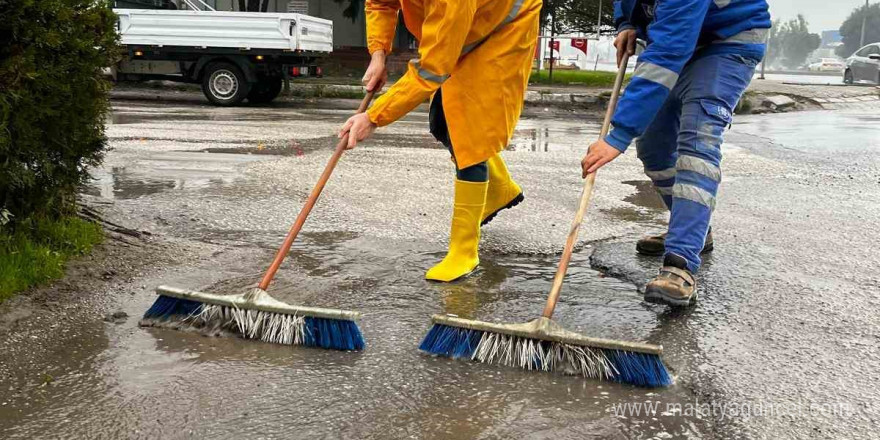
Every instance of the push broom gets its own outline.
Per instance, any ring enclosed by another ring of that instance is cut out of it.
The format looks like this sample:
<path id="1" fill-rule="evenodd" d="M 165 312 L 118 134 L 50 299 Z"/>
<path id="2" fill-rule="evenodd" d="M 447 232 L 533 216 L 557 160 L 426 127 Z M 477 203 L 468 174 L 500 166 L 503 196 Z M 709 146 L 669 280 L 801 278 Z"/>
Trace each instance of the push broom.
<path id="1" fill-rule="evenodd" d="M 542 316 L 532 321 L 520 324 L 491 323 L 464 319 L 450 315 L 433 315 L 432 320 L 433 325 L 420 345 L 420 349 L 434 355 L 541 371 L 555 371 L 597 379 L 613 381 L 647 387 L 668 386 L 673 381 L 661 358 L 662 346 L 588 337 L 566 330 L 552 319 L 582 221 L 590 202 L 596 173 L 591 173 L 585 181 L 579 207 L 574 219 Z M 621 62 L 601 131 L 600 140 L 608 134 L 611 119 L 618 100 L 628 61 L 626 56 Z"/>
<path id="2" fill-rule="evenodd" d="M 245 293 L 232 295 L 220 295 L 166 286 L 156 288 L 158 298 L 140 321 L 141 326 L 165 326 L 176 323 L 187 324 L 213 331 L 230 331 L 248 339 L 257 339 L 265 342 L 342 350 L 363 350 L 365 343 L 356 322 L 360 313 L 350 311 L 289 305 L 270 296 L 267 290 L 346 148 L 347 136 L 339 141 L 333 154 L 268 269 L 257 287 Z M 357 112 L 364 112 L 372 99 L 374 93 L 369 91 L 362 101 Z"/>

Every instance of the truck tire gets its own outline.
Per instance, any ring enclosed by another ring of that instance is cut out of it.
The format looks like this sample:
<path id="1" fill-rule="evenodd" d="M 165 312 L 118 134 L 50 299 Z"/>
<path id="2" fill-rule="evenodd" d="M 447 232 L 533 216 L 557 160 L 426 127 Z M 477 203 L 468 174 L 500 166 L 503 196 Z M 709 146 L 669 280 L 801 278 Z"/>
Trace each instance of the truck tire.
<path id="1" fill-rule="evenodd" d="M 205 68 L 202 81 L 202 91 L 209 101 L 216 105 L 223 106 L 234 106 L 240 103 L 247 97 L 251 87 L 244 74 L 239 67 L 234 64 L 227 62 L 214 62 L 207 65 Z"/>
<path id="2" fill-rule="evenodd" d="M 280 94 L 283 85 L 281 77 L 261 77 L 259 81 L 253 85 L 247 97 L 250 104 L 261 104 L 268 103 L 275 99 Z"/>

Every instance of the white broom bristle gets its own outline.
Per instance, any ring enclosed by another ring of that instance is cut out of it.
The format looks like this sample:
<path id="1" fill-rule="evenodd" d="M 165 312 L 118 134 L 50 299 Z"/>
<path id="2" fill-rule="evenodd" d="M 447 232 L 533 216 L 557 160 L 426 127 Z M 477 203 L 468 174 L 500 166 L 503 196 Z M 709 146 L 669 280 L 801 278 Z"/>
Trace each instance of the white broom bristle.
<path id="1" fill-rule="evenodd" d="M 300 316 L 244 309 L 234 307 L 206 304 L 199 313 L 192 315 L 187 319 L 196 324 L 220 330 L 236 331 L 246 338 L 259 340 L 272 343 L 291 345 L 302 345 L 306 336 L 305 318 Z"/>
<path id="2" fill-rule="evenodd" d="M 601 379 L 610 379 L 620 374 L 602 351 L 580 346 L 555 342 L 546 342 L 542 343 L 533 339 L 488 332 L 484 332 L 471 359 L 480 362 L 520 368 L 528 370 L 555 371 Z"/>

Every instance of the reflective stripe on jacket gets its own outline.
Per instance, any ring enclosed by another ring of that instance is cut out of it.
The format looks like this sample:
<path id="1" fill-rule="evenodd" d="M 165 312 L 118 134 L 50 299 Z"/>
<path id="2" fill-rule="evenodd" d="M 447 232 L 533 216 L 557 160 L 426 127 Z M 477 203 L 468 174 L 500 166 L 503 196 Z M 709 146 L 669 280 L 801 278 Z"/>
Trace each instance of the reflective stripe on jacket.
<path id="1" fill-rule="evenodd" d="M 612 120 L 613 128 L 605 140 L 620 151 L 625 151 L 632 141 L 643 134 L 669 95 L 685 65 L 695 56 L 718 54 L 735 54 L 759 60 L 763 57 L 767 32 L 771 25 L 767 0 L 616 0 L 614 6 L 615 20 L 619 30 L 634 29 L 648 44 L 645 51 L 639 56 L 637 67 Z"/>

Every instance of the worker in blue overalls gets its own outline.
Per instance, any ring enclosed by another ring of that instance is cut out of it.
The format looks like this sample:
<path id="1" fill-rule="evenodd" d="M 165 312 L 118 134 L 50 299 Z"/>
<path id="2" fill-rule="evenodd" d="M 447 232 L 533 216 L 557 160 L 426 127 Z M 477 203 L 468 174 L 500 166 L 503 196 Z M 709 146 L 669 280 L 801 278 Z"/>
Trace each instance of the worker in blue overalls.
<path id="1" fill-rule="evenodd" d="M 720 168 L 722 136 L 730 124 L 733 111 L 754 74 L 755 67 L 763 58 L 766 48 L 765 42 L 771 20 L 766 0 L 617 0 L 614 4 L 618 36 L 615 42 L 619 63 L 625 53 L 633 54 L 637 38 L 647 42 L 646 49 L 639 57 L 636 69 L 612 120 L 613 129 L 605 138 L 592 144 L 582 162 L 584 176 L 595 171 L 624 152 L 634 140 L 645 171 L 671 212 L 667 234 L 640 240 L 636 247 L 641 254 L 664 255 L 663 265 L 658 275 L 645 286 L 645 301 L 673 306 L 690 306 L 697 302 L 697 284 L 694 276 L 701 264 L 700 253 L 711 251 L 714 246 L 710 231 L 710 218 L 716 202 L 716 194 L 721 178 Z"/>

